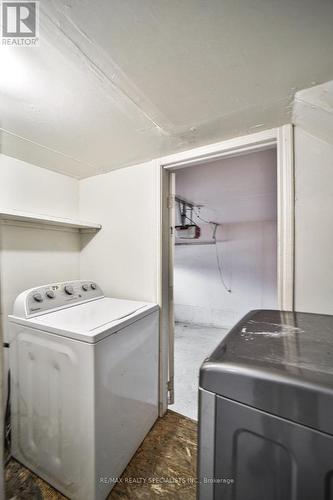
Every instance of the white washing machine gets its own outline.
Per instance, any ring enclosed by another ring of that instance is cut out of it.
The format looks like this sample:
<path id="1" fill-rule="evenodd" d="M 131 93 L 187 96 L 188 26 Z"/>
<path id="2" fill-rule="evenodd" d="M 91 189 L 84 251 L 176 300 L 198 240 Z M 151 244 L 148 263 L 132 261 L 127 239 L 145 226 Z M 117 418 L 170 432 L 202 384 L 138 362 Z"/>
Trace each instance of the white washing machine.
<path id="1" fill-rule="evenodd" d="M 10 347 L 12 434 L 12 453 L 14 457 L 71 499 L 88 500 L 105 499 L 158 416 L 158 332 L 159 314 L 157 305 L 140 302 L 107 298 L 96 283 L 89 281 L 75 281 L 52 284 L 31 289 L 20 294 L 15 301 L 13 315 L 9 316 L 11 324 Z"/>

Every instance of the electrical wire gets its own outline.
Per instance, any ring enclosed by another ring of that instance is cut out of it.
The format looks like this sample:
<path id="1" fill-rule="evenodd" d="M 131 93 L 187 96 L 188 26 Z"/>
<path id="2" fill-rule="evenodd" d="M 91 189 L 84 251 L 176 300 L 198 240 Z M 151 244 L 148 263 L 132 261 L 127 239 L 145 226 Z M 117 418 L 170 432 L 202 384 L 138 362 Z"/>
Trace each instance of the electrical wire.
<path id="1" fill-rule="evenodd" d="M 206 223 L 212 224 L 214 222 L 206 220 L 202 218 L 202 217 L 197 214 L 199 213 L 194 212 L 197 218 L 202 221 Z"/>
<path id="2" fill-rule="evenodd" d="M 197 225 L 191 218 L 186 215 L 185 214 L 185 218 L 189 220 L 192 224 L 198 227 L 198 223 Z"/>
<path id="3" fill-rule="evenodd" d="M 222 262 L 221 262 L 218 250 L 217 238 L 216 237 L 217 230 L 220 225 L 220 224 L 215 222 L 204 219 L 195 211 L 194 213 L 198 219 L 206 223 L 213 225 L 213 230 L 212 239 L 214 240 L 215 246 L 216 260 L 220 278 L 222 284 L 225 289 L 228 293 L 232 293 L 232 292 L 231 288 L 227 286 L 224 279 L 223 274 Z"/>
<path id="4" fill-rule="evenodd" d="M 220 280 L 223 286 L 228 293 L 232 293 L 232 291 L 230 287 L 228 287 L 224 279 L 223 273 L 223 269 L 221 259 L 219 255 L 217 240 L 216 236 L 217 230 L 218 228 L 221 224 L 203 219 L 195 210 L 194 212 L 195 216 L 200 220 L 213 226 L 213 231 L 212 238 L 214 242 L 215 246 L 216 259 L 218 271 L 219 272 Z M 184 215 L 186 219 L 187 219 L 193 224 L 196 226 L 198 225 L 189 217 L 185 213 Z"/>
<path id="5" fill-rule="evenodd" d="M 232 293 L 232 292 L 231 288 L 226 285 L 223 275 L 222 263 L 221 262 L 218 250 L 217 240 L 216 235 L 217 229 L 220 224 L 211 222 L 211 224 L 214 224 L 213 234 L 212 239 L 214 240 L 215 244 L 215 249 L 217 265 L 220 277 L 221 282 L 223 286 L 228 293 Z"/>

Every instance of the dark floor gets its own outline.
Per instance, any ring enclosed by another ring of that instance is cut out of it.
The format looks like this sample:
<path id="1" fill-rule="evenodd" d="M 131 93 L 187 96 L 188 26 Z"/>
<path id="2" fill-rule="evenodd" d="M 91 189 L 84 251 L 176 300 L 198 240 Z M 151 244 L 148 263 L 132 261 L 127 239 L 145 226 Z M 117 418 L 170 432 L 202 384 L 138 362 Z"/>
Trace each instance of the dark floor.
<path id="1" fill-rule="evenodd" d="M 114 488 L 107 500 L 142 499 L 155 499 L 191 500 L 196 498 L 196 487 L 195 482 L 196 474 L 197 426 L 195 422 L 174 412 L 168 411 L 164 417 L 158 420 L 145 439 L 123 474 L 121 480 Z M 60 500 L 65 498 L 46 483 L 12 459 L 6 468 L 6 498 L 16 500 Z"/>

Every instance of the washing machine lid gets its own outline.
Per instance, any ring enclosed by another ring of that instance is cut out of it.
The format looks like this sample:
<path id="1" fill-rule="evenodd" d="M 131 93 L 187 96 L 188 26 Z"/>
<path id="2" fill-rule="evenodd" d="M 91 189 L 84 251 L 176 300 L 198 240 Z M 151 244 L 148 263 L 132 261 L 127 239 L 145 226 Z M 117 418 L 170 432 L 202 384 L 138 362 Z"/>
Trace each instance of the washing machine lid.
<path id="1" fill-rule="evenodd" d="M 249 312 L 228 334 L 212 354 L 203 364 L 200 371 L 200 387 L 219 395 L 314 428 L 333 435 L 333 316 L 302 313 L 261 310 Z"/>
<path id="2" fill-rule="evenodd" d="M 15 323 L 28 326 L 36 329 L 60 335 L 85 342 L 94 343 L 124 328 L 130 324 L 151 313 L 158 309 L 158 305 L 149 303 L 103 297 L 89 302 L 78 304 L 74 304 L 69 307 L 28 319 L 12 316 L 10 316 L 10 320 Z"/>

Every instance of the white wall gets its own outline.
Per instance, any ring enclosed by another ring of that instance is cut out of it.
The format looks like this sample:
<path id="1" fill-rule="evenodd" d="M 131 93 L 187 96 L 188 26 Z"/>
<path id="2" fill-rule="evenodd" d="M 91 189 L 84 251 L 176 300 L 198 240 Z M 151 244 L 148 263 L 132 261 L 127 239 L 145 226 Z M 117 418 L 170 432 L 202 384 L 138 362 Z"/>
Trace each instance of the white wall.
<path id="1" fill-rule="evenodd" d="M 103 227 L 101 231 L 92 238 L 88 234 L 83 239 L 81 255 L 81 277 L 94 279 L 99 283 L 106 294 L 121 298 L 136 299 L 156 302 L 158 292 L 157 253 L 159 233 L 157 201 L 159 197 L 159 191 L 157 179 L 157 172 L 152 161 L 80 181 L 80 215 L 82 219 L 86 218 L 98 221 Z"/>
<path id="2" fill-rule="evenodd" d="M 21 225 L 1 226 L 0 274 L 1 284 L 0 292 L 1 300 L 2 331 L 6 340 L 8 327 L 7 317 L 12 311 L 14 301 L 17 295 L 25 289 L 44 284 L 60 281 L 79 279 L 79 265 L 80 237 L 78 232 L 40 228 L 21 224 Z"/>
<path id="3" fill-rule="evenodd" d="M 216 234 L 218 242 L 218 253 L 225 283 L 233 292 L 229 294 L 221 282 L 217 265 L 215 245 L 175 245 L 175 317 L 176 321 L 225 327 L 231 326 L 252 308 L 277 308 L 277 267 L 276 178 L 276 150 L 268 150 L 262 152 L 238 157 L 176 171 L 176 193 L 181 197 L 203 206 L 198 214 L 203 219 L 220 223 Z M 212 241 L 212 227 L 193 214 L 193 220 L 201 227 L 202 235 L 198 241 Z"/>
<path id="4" fill-rule="evenodd" d="M 1 224 L 0 270 L 1 284 L 1 312 L 4 318 L 11 312 L 14 299 L 19 292 L 27 288 L 52 281 L 78 278 L 79 272 L 79 256 L 80 242 L 79 235 L 74 231 L 12 222 Z M 79 200 L 79 184 L 77 180 L 30 164 L 4 155 L 0 153 L 0 207 L 47 215 L 72 218 L 78 216 Z M 3 321 L 3 326 L 6 331 L 6 321 Z"/>
<path id="5" fill-rule="evenodd" d="M 80 240 L 79 233 L 72 230 L 59 230 L 54 227 L 40 226 L 33 224 L 0 221 L 0 326 L 1 340 L 8 341 L 8 314 L 12 313 L 14 299 L 20 292 L 28 288 L 45 283 L 70 279 L 77 279 L 79 275 L 79 262 Z M 77 217 L 78 211 L 78 181 L 63 175 L 49 171 L 4 155 L 0 153 L 0 207 L 9 209 L 62 217 Z M 1 374 L 6 373 L 8 365 L 8 351 L 4 349 L 4 369 Z M 5 399 L 7 391 L 5 387 L 3 394 Z"/>
<path id="6" fill-rule="evenodd" d="M 73 178 L 47 170 L 2 154 L 0 154 L 0 208 L 8 208 L 36 213 L 62 217 L 78 217 L 79 182 Z"/>
<path id="7" fill-rule="evenodd" d="M 72 230 L 60 230 L 54 227 L 39 226 L 34 224 L 5 223 L 0 221 L 0 341 L 8 339 L 8 322 L 7 317 L 12 311 L 13 303 L 17 295 L 25 289 L 45 283 L 79 278 L 79 266 L 80 234 Z M 79 187 L 78 181 L 69 177 L 46 170 L 16 159 L 0 154 L 0 207 L 9 209 L 62 217 L 77 217 L 78 213 Z M 7 371 L 8 361 L 7 352 L 5 348 L 3 357 L 4 369 L 0 371 L 0 378 Z M 1 386 L 5 389 L 1 392 L 6 398 L 6 378 Z M 1 431 L 0 445 L 2 450 L 2 433 Z M 0 474 L 0 496 L 2 478 Z M 4 423 L 0 421 L 2 430 Z"/>
<path id="8" fill-rule="evenodd" d="M 81 261 L 82 276 L 102 280 L 105 291 L 120 296 L 156 300 L 157 276 L 157 253 L 155 242 L 157 199 L 160 193 L 153 164 L 149 162 L 80 181 L 80 217 L 104 223 L 102 231 L 89 240 L 89 236 L 85 237 Z M 333 286 L 331 245 L 333 241 L 331 214 L 333 203 L 333 147 L 296 126 L 295 134 L 296 222 L 295 257 L 295 302 L 297 310 L 333 313 Z M 11 307 L 13 298 L 21 289 L 43 282 L 79 277 L 78 263 L 79 259 L 78 236 L 70 232 L 11 226 L 2 226 L 2 236 L 4 248 L 2 255 L 2 313 L 6 314 Z M 65 217 L 74 217 L 78 215 L 79 181 L 0 154 L 0 207 L 9 208 Z M 22 273 L 22 262 L 26 263 Z"/>
<path id="9" fill-rule="evenodd" d="M 31 287 L 50 282 L 79 278 L 79 267 L 80 235 L 75 230 L 58 228 L 33 224 L 0 221 L 0 275 L 1 333 L 6 341 L 8 336 L 8 324 L 7 317 L 12 311 L 14 299 L 22 291 Z M 79 185 L 77 180 L 30 164 L 4 155 L 0 153 L 0 207 L 10 209 L 61 217 L 78 217 Z"/>
<path id="10" fill-rule="evenodd" d="M 276 265 L 276 222 L 271 220 L 266 222 L 251 222 L 236 224 L 227 224 L 223 226 L 223 241 L 218 243 L 219 258 L 222 263 L 224 279 L 227 285 L 233 291 L 228 294 L 220 280 L 216 259 L 216 250 L 214 245 L 186 246 L 177 246 L 175 254 L 175 320 L 181 322 L 211 325 L 218 327 L 231 327 L 244 315 L 252 309 L 261 308 L 277 308 L 276 284 L 277 280 Z"/>
<path id="11" fill-rule="evenodd" d="M 295 246 L 295 308 L 300 311 L 333 314 L 333 145 L 325 142 L 306 132 L 298 125 L 295 129 L 295 165 L 296 203 Z"/>
<path id="12" fill-rule="evenodd" d="M 10 222 L 1 224 L 0 268 L 1 287 L 0 292 L 2 323 L 2 329 L 6 338 L 7 326 L 7 316 L 12 310 L 13 302 L 18 293 L 27 288 L 50 282 L 71 279 L 77 279 L 79 275 L 79 263 L 80 237 L 78 233 L 72 230 L 61 230 L 54 228 Z M 0 159 L 0 207 L 5 208 L 62 217 L 78 217 L 79 185 L 77 180 L 24 162 L 1 154 Z"/>

